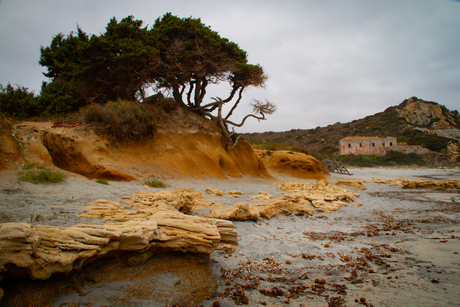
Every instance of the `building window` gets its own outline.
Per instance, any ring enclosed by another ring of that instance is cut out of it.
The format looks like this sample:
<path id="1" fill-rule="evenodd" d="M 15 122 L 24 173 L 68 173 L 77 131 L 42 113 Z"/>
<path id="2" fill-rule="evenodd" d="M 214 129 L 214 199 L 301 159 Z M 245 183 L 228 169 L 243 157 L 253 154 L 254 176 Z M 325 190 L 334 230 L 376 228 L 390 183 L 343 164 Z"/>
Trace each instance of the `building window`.
<path id="1" fill-rule="evenodd" d="M 360 147 L 364 146 L 362 145 L 364 144 L 360 143 Z"/>
<path id="2" fill-rule="evenodd" d="M 349 142 L 348 147 L 351 148 L 351 144 Z"/>
<path id="3" fill-rule="evenodd" d="M 389 146 L 393 146 L 393 143 L 391 141 Z"/>
<path id="4" fill-rule="evenodd" d="M 375 147 L 375 143 L 372 143 L 372 147 Z"/>

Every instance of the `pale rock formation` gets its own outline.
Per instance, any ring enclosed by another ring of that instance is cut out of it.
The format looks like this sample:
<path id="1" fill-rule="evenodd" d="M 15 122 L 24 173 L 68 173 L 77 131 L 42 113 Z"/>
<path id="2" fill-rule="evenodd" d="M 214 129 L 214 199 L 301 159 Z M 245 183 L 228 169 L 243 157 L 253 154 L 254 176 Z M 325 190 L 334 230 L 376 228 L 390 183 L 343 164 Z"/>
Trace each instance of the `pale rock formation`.
<path id="1" fill-rule="evenodd" d="M 65 273 L 81 267 L 85 264 L 103 256 L 109 252 L 116 251 L 133 251 L 146 252 L 150 250 L 150 254 L 174 251 L 201 253 L 209 253 L 217 249 L 226 251 L 230 253 L 236 250 L 238 243 L 236 233 L 231 222 L 186 215 L 177 211 L 161 211 L 145 220 L 131 220 L 121 223 L 110 223 L 103 225 L 79 225 L 66 228 L 50 226 L 33 226 L 21 223 L 8 223 L 0 224 L 0 274 L 6 274 L 10 263 L 19 268 L 23 268 L 32 279 L 46 280 L 54 273 Z"/>
<path id="2" fill-rule="evenodd" d="M 277 215 L 288 215 L 292 214 L 299 215 L 311 215 L 319 211 L 327 213 L 338 210 L 340 207 L 345 206 L 354 201 L 354 198 L 360 195 L 336 186 L 330 185 L 323 179 L 314 184 L 293 182 L 284 183 L 280 185 L 281 190 L 293 193 L 286 193 L 281 197 L 274 197 L 265 192 L 258 192 L 260 194 L 250 197 L 257 202 L 255 204 L 241 203 L 235 204 L 229 207 L 212 210 L 203 216 L 239 221 L 252 220 L 257 220 L 261 218 L 269 219 Z"/>
<path id="3" fill-rule="evenodd" d="M 52 274 L 70 272 L 107 255 L 122 252 L 137 252 L 127 258 L 128 264 L 134 265 L 145 261 L 155 254 L 170 252 L 186 252 L 208 254 L 215 250 L 222 250 L 232 254 L 238 246 L 238 237 L 231 220 L 238 221 L 268 219 L 281 214 L 311 215 L 317 212 L 331 212 L 354 201 L 358 194 L 336 186 L 330 185 L 323 179 L 313 184 L 292 182 L 280 184 L 280 189 L 285 192 L 281 197 L 273 196 L 263 192 L 251 197 L 254 203 L 241 202 L 228 207 L 217 203 L 210 203 L 201 192 L 190 189 L 179 189 L 155 192 L 143 191 L 124 198 L 128 204 L 121 204 L 106 200 L 99 200 L 91 202 L 83 209 L 87 211 L 79 216 L 87 218 L 98 218 L 113 222 L 102 225 L 79 225 L 66 228 L 40 225 L 34 226 L 23 223 L 0 223 L 0 278 L 6 274 L 26 274 L 32 279 L 47 280 Z M 242 195 L 240 191 L 229 191 L 221 195 Z M 13 273 L 8 270 L 13 266 L 16 268 Z"/>
<path id="4" fill-rule="evenodd" d="M 302 183 L 296 182 L 290 182 L 284 183 L 280 185 L 280 189 L 284 191 L 294 191 L 292 192 L 306 191 L 310 201 L 316 197 L 324 198 L 326 200 L 335 200 L 354 201 L 355 197 L 359 197 L 360 194 L 352 192 L 346 189 L 340 188 L 340 187 L 328 184 L 325 180 L 320 180 L 315 183 L 310 183 L 306 182 Z"/>
<path id="5" fill-rule="evenodd" d="M 440 129 L 451 128 L 445 117 L 442 111 L 441 105 L 429 103 L 422 101 L 418 100 L 414 97 L 410 97 L 407 104 L 402 110 L 398 110 L 400 116 L 406 117 L 406 120 L 412 124 L 419 125 L 425 125 L 429 124 L 432 119 L 438 118 L 441 120 L 437 122 L 435 128 Z"/>
<path id="6" fill-rule="evenodd" d="M 383 183 L 402 186 L 402 188 L 411 189 L 456 189 L 460 188 L 460 180 L 439 180 L 435 181 L 418 179 L 394 178 L 396 179 L 383 180 L 379 178 L 374 179 L 369 182 Z"/>
<path id="7" fill-rule="evenodd" d="M 258 210 L 254 206 L 244 202 L 240 203 L 237 203 L 225 208 L 212 210 L 208 213 L 203 215 L 210 218 L 221 219 L 235 221 L 258 220 L 260 217 Z"/>
<path id="8" fill-rule="evenodd" d="M 337 185 L 343 185 L 351 187 L 357 189 L 363 190 L 367 190 L 367 187 L 363 185 L 363 180 L 340 180 L 335 183 Z"/>
<path id="9" fill-rule="evenodd" d="M 208 187 L 207 189 L 206 187 L 206 193 L 212 195 L 220 196 L 229 195 L 236 198 L 239 197 L 244 194 L 243 192 L 235 190 L 233 191 L 229 191 L 225 192 L 225 193 L 216 188 L 212 188 Z"/>
<path id="10" fill-rule="evenodd" d="M 207 187 L 206 189 L 206 193 L 212 195 L 210 194 L 214 195 L 219 196 L 224 196 L 224 193 L 219 190 L 220 189 Z"/>

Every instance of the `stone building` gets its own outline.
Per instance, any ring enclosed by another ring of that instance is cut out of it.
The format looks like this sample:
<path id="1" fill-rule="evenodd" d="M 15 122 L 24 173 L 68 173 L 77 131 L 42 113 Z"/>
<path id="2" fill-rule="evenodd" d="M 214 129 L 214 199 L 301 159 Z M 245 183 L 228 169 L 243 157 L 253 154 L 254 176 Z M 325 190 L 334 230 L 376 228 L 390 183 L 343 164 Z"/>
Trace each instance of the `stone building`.
<path id="1" fill-rule="evenodd" d="M 342 139 L 341 139 L 339 143 L 340 147 L 340 154 L 342 155 L 353 154 L 358 155 L 363 154 L 382 155 L 386 155 L 390 151 L 398 151 L 406 154 L 411 153 L 421 154 L 425 154 L 429 153 L 429 150 L 420 146 L 408 145 L 404 144 L 398 145 L 396 137 L 388 137 L 384 138 L 374 137 L 347 137 Z"/>
<path id="2" fill-rule="evenodd" d="M 387 150 L 394 150 L 397 146 L 397 141 L 395 137 L 379 138 L 381 137 L 345 137 L 339 141 L 340 151 L 341 155 L 353 154 L 357 155 L 362 154 L 385 155 Z"/>

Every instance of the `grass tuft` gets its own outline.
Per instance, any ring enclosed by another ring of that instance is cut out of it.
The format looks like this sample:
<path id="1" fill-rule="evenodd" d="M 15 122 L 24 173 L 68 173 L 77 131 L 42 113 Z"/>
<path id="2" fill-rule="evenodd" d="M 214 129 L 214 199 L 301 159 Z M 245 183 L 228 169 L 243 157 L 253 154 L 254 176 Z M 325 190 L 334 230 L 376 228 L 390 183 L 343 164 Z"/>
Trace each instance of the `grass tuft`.
<path id="1" fill-rule="evenodd" d="M 160 180 L 153 178 L 151 178 L 145 181 L 144 180 L 144 184 L 150 187 L 159 188 L 165 188 L 166 186 L 167 185 Z"/>
<path id="2" fill-rule="evenodd" d="M 99 179 L 94 182 L 101 184 L 108 185 L 110 184 L 105 180 Z"/>
<path id="3" fill-rule="evenodd" d="M 23 171 L 19 173 L 19 177 L 18 180 L 23 181 L 27 181 L 38 184 L 39 183 L 47 184 L 58 183 L 63 181 L 67 178 L 62 172 L 46 169 L 43 165 L 27 164 L 23 166 Z"/>

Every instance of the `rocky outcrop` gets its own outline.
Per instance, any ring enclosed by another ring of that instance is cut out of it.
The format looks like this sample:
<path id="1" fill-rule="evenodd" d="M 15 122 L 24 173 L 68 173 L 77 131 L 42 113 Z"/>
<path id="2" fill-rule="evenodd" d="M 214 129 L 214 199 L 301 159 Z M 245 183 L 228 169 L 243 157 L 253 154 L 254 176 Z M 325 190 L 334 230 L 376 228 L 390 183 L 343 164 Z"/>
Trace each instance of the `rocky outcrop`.
<path id="1" fill-rule="evenodd" d="M 339 185 L 343 185 L 351 187 L 356 189 L 363 190 L 367 190 L 367 187 L 363 185 L 363 180 L 339 180 L 334 184 Z"/>
<path id="2" fill-rule="evenodd" d="M 298 178 L 309 179 L 324 179 L 328 173 L 325 169 L 321 162 L 312 156 L 297 152 L 281 151 L 272 151 L 256 149 L 255 152 L 267 168 L 271 171 L 281 173 Z"/>
<path id="3" fill-rule="evenodd" d="M 375 178 L 369 182 L 390 184 L 393 185 L 398 185 L 406 189 L 460 189 L 460 180 L 437 180 L 433 181 L 431 180 L 413 179 L 399 178 L 384 180 L 379 178 Z"/>
<path id="4" fill-rule="evenodd" d="M 458 128 L 456 118 L 458 122 L 458 113 L 450 112 L 443 106 L 433 102 L 425 101 L 416 97 L 412 97 L 402 102 L 396 109 L 398 112 L 399 116 L 403 117 L 411 124 L 417 126 L 429 126 L 430 129 L 437 130 L 454 129 L 453 134 L 457 134 Z"/>
<path id="5" fill-rule="evenodd" d="M 360 194 L 329 184 L 323 180 L 314 183 L 305 183 L 291 182 L 280 184 L 280 189 L 285 192 L 283 196 L 273 196 L 265 192 L 261 192 L 257 195 L 250 197 L 253 202 L 241 202 L 228 206 L 223 205 L 217 202 L 209 202 L 201 192 L 190 189 L 176 189 L 172 191 L 148 192 L 139 192 L 124 199 L 130 200 L 126 206 L 104 200 L 98 200 L 90 203 L 84 209 L 88 211 L 79 217 L 92 218 L 102 218 L 108 221 L 122 222 L 131 220 L 144 219 L 155 220 L 161 226 L 165 221 L 158 218 L 164 211 L 178 210 L 199 216 L 220 220 L 239 221 L 269 219 L 278 215 L 312 215 L 316 212 L 323 212 L 328 213 L 336 210 L 353 202 Z M 238 198 L 243 192 L 233 191 L 222 192 L 215 188 L 206 188 L 207 193 L 219 196 L 231 195 Z M 225 241 L 225 233 L 222 228 L 221 235 L 223 244 L 232 244 Z"/>
<path id="6" fill-rule="evenodd" d="M 145 259 L 154 254 L 176 251 L 208 254 L 217 249 L 226 251 L 230 253 L 236 250 L 238 245 L 236 233 L 231 222 L 186 215 L 175 210 L 158 212 L 144 220 L 131 220 L 119 223 L 110 223 L 103 225 L 79 225 L 67 228 L 50 226 L 33 226 L 23 223 L 6 223 L 0 224 L 0 274 L 8 274 L 10 266 L 14 264 L 16 275 L 19 268 L 32 279 L 47 280 L 53 273 L 65 273 L 79 268 L 109 253 L 124 251 L 135 251 L 146 255 Z"/>
<path id="7" fill-rule="evenodd" d="M 292 214 L 299 215 L 312 215 L 317 212 L 322 212 L 327 213 L 338 210 L 341 206 L 346 206 L 354 201 L 359 194 L 336 186 L 330 185 L 325 180 L 321 180 L 315 183 L 308 183 L 288 182 L 280 185 L 280 189 L 286 193 L 282 197 L 272 196 L 265 192 L 261 192 L 257 195 L 250 197 L 255 203 L 238 203 L 228 207 L 215 208 L 208 213 L 202 214 L 207 217 L 239 221 L 269 219 L 278 215 L 288 215 Z"/>

